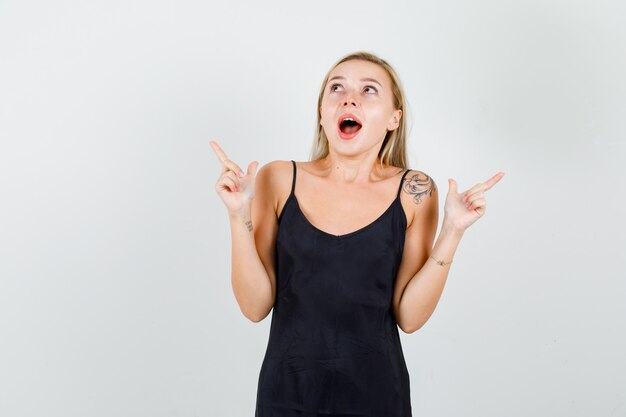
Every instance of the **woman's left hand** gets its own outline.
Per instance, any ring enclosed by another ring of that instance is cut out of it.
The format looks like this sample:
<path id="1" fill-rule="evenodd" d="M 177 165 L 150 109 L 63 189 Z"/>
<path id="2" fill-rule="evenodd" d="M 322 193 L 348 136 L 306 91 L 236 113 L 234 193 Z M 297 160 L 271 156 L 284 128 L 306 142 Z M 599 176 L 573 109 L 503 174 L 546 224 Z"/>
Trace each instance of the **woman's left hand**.
<path id="1" fill-rule="evenodd" d="M 479 183 L 463 193 L 457 193 L 457 184 L 455 180 L 451 178 L 448 180 L 449 184 L 449 190 L 446 199 L 444 208 L 445 216 L 444 220 L 453 228 L 460 231 L 464 231 L 477 220 L 484 215 L 486 208 L 486 201 L 483 193 L 491 188 L 504 176 L 504 172 L 499 172 L 483 183 Z"/>

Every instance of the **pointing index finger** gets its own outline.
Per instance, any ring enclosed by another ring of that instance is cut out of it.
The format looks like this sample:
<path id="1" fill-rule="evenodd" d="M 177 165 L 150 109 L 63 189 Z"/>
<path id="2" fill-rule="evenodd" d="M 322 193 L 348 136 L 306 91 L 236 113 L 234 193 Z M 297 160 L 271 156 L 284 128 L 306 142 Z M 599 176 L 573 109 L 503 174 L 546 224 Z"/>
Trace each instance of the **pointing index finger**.
<path id="1" fill-rule="evenodd" d="M 486 187 L 484 189 L 485 191 L 488 190 L 493 187 L 496 183 L 500 181 L 501 178 L 505 175 L 504 172 L 499 172 L 489 179 L 484 183 Z"/>
<path id="2" fill-rule="evenodd" d="M 220 160 L 220 161 L 223 165 L 224 163 L 227 159 L 227 157 L 225 153 L 221 148 L 215 141 L 211 140 L 210 144 Z"/>
<path id="3" fill-rule="evenodd" d="M 234 162 L 227 157 L 225 153 L 217 143 L 217 142 L 213 140 L 209 142 L 220 160 L 222 169 L 222 173 L 223 173 L 229 170 L 233 171 L 235 173 L 241 177 L 245 177 L 245 172 Z"/>

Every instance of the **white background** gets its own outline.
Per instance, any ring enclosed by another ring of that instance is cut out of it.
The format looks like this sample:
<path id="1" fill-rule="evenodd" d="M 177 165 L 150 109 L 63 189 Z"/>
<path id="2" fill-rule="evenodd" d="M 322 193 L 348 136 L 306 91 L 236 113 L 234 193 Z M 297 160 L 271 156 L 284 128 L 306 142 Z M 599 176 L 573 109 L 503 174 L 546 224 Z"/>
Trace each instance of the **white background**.
<path id="1" fill-rule="evenodd" d="M 376 53 L 394 65 L 404 83 L 411 108 L 410 166 L 432 175 L 440 188 L 441 210 L 451 176 L 464 190 L 502 170 L 507 175 L 487 194 L 488 212 L 464 234 L 441 300 L 429 322 L 415 334 L 400 333 L 411 378 L 413 415 L 435 417 L 626 416 L 626 289 L 624 199 L 626 148 L 626 7 L 622 1 L 449 1 L 237 2 L 227 5 L 201 1 L 0 1 L 0 13 L 0 416 L 253 416 L 258 374 L 267 343 L 271 315 L 256 325 L 241 315 L 230 284 L 230 231 L 226 209 L 213 188 L 221 167 L 208 142 L 214 138 L 242 168 L 254 161 L 307 160 L 313 138 L 317 94 L 325 72 L 342 55 L 361 49 Z"/>

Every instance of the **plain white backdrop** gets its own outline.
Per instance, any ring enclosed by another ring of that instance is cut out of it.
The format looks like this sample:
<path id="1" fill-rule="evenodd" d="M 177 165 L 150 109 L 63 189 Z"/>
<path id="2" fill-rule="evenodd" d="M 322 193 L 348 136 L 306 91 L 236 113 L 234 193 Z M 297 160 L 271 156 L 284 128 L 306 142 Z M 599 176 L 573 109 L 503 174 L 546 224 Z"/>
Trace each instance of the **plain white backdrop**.
<path id="1" fill-rule="evenodd" d="M 221 167 L 208 142 L 213 139 L 244 169 L 251 161 L 308 160 L 313 136 L 317 95 L 325 72 L 342 55 L 363 49 L 378 54 L 395 66 L 406 88 L 410 109 L 409 165 L 431 175 L 440 188 L 441 211 L 451 176 L 464 190 L 502 170 L 506 175 L 487 195 L 487 213 L 464 234 L 437 309 L 422 330 L 401 336 L 411 380 L 413 415 L 435 417 L 626 416 L 626 291 L 624 193 L 626 150 L 626 8 L 623 1 L 456 1 L 234 2 L 228 5 L 204 1 L 1 1 L 0 17 L 0 416 L 48 416 L 253 417 L 258 375 L 268 338 L 271 315 L 256 325 L 241 315 L 230 282 L 231 245 L 227 211 L 213 189 Z"/>

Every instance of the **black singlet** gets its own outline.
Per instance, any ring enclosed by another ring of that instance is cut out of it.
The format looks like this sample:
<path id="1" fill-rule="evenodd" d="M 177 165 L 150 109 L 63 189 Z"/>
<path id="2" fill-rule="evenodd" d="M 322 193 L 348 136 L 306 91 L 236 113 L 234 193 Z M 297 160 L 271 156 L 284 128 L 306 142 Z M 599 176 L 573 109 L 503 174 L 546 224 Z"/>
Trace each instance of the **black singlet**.
<path id="1" fill-rule="evenodd" d="M 403 174 L 395 200 L 375 221 L 355 231 L 339 236 L 322 231 L 309 222 L 300 208 L 294 192 L 296 180 L 296 164 L 293 160 L 293 178 L 291 192 L 279 216 L 275 255 L 277 293 L 272 315 L 268 345 L 259 374 L 255 417 L 316 417 L 320 416 L 353 417 L 411 417 L 410 384 L 397 326 L 392 310 L 392 293 L 404 245 L 407 221 L 401 202 L 400 193 L 407 171 Z"/>

